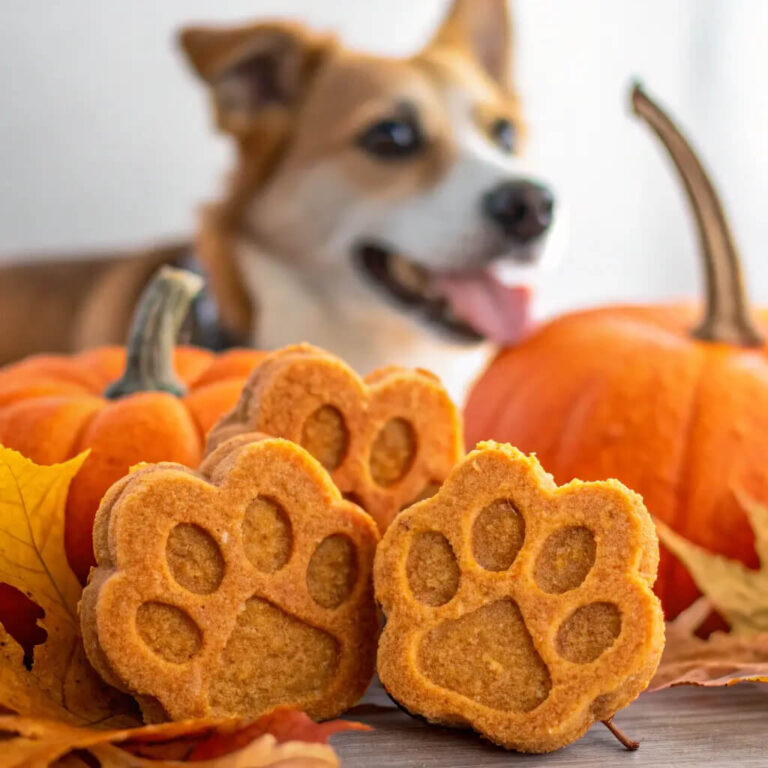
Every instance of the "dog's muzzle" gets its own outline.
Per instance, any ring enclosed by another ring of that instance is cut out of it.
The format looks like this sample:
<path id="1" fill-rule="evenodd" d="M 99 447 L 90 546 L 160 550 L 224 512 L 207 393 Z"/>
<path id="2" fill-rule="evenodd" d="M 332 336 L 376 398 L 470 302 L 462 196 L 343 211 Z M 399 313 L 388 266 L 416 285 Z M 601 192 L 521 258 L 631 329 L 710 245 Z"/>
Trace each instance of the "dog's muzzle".
<path id="1" fill-rule="evenodd" d="M 554 220 L 554 196 L 548 187 L 529 180 L 519 179 L 502 182 L 481 197 L 483 215 L 502 235 L 495 250 L 479 253 L 462 268 L 438 269 L 419 265 L 394 249 L 382 244 L 367 243 L 357 251 L 357 262 L 367 276 L 389 297 L 455 338 L 473 342 L 485 338 L 500 344 L 513 344 L 529 330 L 531 293 L 528 278 L 510 277 L 504 267 L 517 265 L 527 267 L 538 261 L 543 241 Z"/>

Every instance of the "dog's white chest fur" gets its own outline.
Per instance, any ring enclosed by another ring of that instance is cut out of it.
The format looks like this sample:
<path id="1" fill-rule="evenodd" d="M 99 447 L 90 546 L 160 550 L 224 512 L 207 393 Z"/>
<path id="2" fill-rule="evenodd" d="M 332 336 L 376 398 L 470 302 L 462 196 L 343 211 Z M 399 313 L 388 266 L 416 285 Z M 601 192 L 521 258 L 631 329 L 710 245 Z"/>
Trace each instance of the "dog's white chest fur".
<path id="1" fill-rule="evenodd" d="M 239 265 L 257 310 L 251 343 L 256 347 L 268 350 L 304 341 L 336 353 L 362 375 L 389 364 L 430 369 L 439 376 L 456 402 L 461 404 L 472 382 L 482 370 L 494 348 L 488 343 L 459 343 L 437 335 L 404 311 L 389 304 L 357 271 L 351 263 L 339 263 L 313 268 L 295 266 L 261 252 L 249 244 L 241 244 L 236 251 Z"/>

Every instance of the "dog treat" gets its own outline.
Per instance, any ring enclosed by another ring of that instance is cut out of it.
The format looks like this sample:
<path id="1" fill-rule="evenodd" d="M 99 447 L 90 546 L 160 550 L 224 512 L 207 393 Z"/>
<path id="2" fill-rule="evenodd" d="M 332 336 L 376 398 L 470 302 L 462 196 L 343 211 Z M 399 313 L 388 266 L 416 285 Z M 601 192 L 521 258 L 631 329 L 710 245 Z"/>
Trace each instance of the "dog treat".
<path id="1" fill-rule="evenodd" d="M 371 573 L 378 532 L 370 517 L 342 496 L 320 464 L 302 448 L 286 440 L 250 434 L 221 445 L 196 472 L 172 463 L 149 465 L 120 480 L 107 493 L 96 516 L 93 542 L 98 566 L 92 570 L 80 607 L 84 644 L 91 663 L 109 683 L 136 696 L 147 722 L 208 716 L 256 717 L 280 705 L 298 708 L 317 719 L 336 717 L 360 698 L 372 677 L 379 626 L 372 593 Z"/>
<path id="2" fill-rule="evenodd" d="M 269 355 L 253 372 L 236 407 L 216 424 L 208 435 L 208 450 L 212 450 L 222 441 L 238 433 L 256 431 L 289 439 L 304 446 L 329 471 L 340 490 L 370 513 L 383 532 L 401 508 L 434 493 L 464 452 L 460 415 L 436 376 L 426 371 L 389 367 L 378 370 L 363 379 L 337 357 L 306 344 L 284 348 Z"/>
<path id="3" fill-rule="evenodd" d="M 435 496 L 399 514 L 383 538 L 375 559 L 375 594 L 388 619 L 378 649 L 378 673 L 385 688 L 406 710 L 439 724 L 472 728 L 506 748 L 529 752 L 550 752 L 579 738 L 595 721 L 606 720 L 637 697 L 652 678 L 664 646 L 663 613 L 652 588 L 658 566 L 658 544 L 653 523 L 639 496 L 615 480 L 586 483 L 576 480 L 559 488 L 536 460 L 507 445 L 481 443 L 452 473 Z"/>

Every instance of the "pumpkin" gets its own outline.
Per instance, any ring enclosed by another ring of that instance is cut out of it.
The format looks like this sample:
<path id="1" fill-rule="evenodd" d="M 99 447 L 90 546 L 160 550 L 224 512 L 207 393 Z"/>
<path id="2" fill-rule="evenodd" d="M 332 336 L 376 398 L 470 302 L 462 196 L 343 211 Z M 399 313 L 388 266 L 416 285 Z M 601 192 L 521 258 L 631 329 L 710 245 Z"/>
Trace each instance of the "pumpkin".
<path id="1" fill-rule="evenodd" d="M 471 446 L 481 439 L 508 441 L 527 452 L 535 452 L 559 484 L 576 477 L 587 481 L 615 477 L 642 494 L 650 513 L 698 545 L 753 566 L 757 564 L 753 535 L 738 499 L 741 492 L 768 504 L 768 359 L 762 332 L 768 327 L 768 313 L 762 310 L 753 318 L 747 303 L 737 255 L 720 202 L 696 155 L 668 117 L 637 85 L 632 96 L 634 110 L 662 141 L 682 177 L 696 219 L 705 269 L 706 295 L 704 318 L 698 325 L 695 305 L 615 306 L 568 314 L 543 326 L 520 345 L 501 351 L 471 391 L 465 410 L 467 442 Z M 692 603 L 699 593 L 689 574 L 669 552 L 663 551 L 656 589 L 670 618 Z"/>
<path id="2" fill-rule="evenodd" d="M 217 356 L 200 348 L 174 347 L 175 339 L 190 303 L 203 283 L 197 275 L 181 270 L 162 268 L 140 298 L 127 348 L 99 348 L 71 356 L 34 356 L 0 370 L 0 442 L 40 464 L 59 463 L 89 448 L 90 454 L 70 488 L 66 512 L 65 542 L 68 560 L 83 584 L 94 561 L 91 532 L 94 516 L 104 492 L 138 462 L 172 461 L 195 467 L 202 458 L 205 433 L 220 416 L 235 405 L 246 378 L 263 354 L 254 350 L 233 350 Z"/>

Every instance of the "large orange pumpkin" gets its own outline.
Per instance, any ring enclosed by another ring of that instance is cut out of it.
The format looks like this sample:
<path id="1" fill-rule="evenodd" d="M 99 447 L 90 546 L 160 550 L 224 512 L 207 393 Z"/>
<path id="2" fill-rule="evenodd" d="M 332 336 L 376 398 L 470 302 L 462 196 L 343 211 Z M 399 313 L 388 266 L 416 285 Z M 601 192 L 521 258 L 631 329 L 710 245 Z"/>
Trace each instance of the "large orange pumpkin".
<path id="1" fill-rule="evenodd" d="M 91 532 L 94 515 L 104 492 L 138 462 L 172 461 L 196 467 L 202 456 L 205 434 L 220 415 L 235 405 L 247 376 L 263 356 L 256 350 L 234 350 L 217 356 L 203 349 L 173 346 L 181 322 L 200 283 L 196 276 L 180 270 L 163 269 L 149 286 L 139 304 L 126 355 L 124 348 L 100 348 L 72 356 L 34 356 L 0 370 L 0 442 L 41 464 L 61 462 L 88 448 L 92 451 L 71 486 L 67 504 L 65 537 L 68 560 L 79 579 L 84 583 L 93 560 Z"/>
<path id="2" fill-rule="evenodd" d="M 502 351 L 471 392 L 466 409 L 466 432 L 469 445 L 486 438 L 508 441 L 524 450 L 535 452 L 559 484 L 577 476 L 585 480 L 616 477 L 642 494 L 651 513 L 694 542 L 751 566 L 756 565 L 753 536 L 736 494 L 743 491 L 768 504 L 768 352 L 761 330 L 768 330 L 768 312 L 759 312 L 756 325 L 747 308 L 737 257 L 722 208 L 698 160 L 676 128 L 640 88 L 634 88 L 633 105 L 663 142 L 682 176 L 696 216 L 706 268 L 707 294 L 705 320 L 695 327 L 695 306 L 617 306 L 570 314 L 550 322 L 519 346 Z M 699 594 L 689 575 L 670 553 L 663 551 L 657 589 L 669 618 L 688 606 Z"/>

